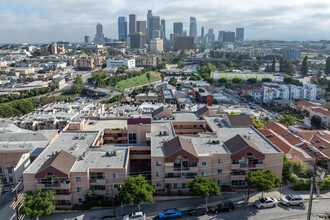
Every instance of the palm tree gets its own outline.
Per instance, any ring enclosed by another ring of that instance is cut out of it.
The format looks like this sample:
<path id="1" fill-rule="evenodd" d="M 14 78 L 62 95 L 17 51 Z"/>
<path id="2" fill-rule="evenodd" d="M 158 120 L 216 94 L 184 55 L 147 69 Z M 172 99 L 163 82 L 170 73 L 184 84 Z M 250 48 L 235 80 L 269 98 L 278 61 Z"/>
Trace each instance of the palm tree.
<path id="1" fill-rule="evenodd" d="M 149 82 L 149 84 L 151 79 L 150 72 L 147 72 L 147 74 L 146 75 Z"/>
<path id="2" fill-rule="evenodd" d="M 269 103 L 270 105 L 269 100 L 269 96 L 271 92 L 272 94 L 272 90 L 270 89 L 268 89 L 267 92 L 268 94 L 267 99 L 268 111 L 269 109 Z"/>
<path id="3" fill-rule="evenodd" d="M 162 81 L 163 82 L 164 82 L 165 76 L 164 72 L 163 74 L 162 72 L 160 76 Z"/>

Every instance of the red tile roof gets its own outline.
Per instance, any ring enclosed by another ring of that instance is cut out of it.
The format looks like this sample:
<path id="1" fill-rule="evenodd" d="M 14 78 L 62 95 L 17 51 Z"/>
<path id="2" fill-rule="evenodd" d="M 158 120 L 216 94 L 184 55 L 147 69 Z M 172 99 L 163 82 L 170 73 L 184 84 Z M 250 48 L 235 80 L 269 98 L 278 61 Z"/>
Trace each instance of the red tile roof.
<path id="1" fill-rule="evenodd" d="M 275 122 L 271 122 L 264 124 L 264 128 L 265 127 L 272 130 L 278 134 L 282 136 L 283 135 L 288 134 L 290 133 L 287 128 L 283 125 L 279 123 Z"/>

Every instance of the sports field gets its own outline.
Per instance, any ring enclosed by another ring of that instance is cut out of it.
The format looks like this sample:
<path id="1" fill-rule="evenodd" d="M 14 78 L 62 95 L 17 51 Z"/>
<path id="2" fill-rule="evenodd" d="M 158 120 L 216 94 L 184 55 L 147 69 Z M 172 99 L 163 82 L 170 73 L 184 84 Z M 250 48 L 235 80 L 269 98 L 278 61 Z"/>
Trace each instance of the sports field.
<path id="1" fill-rule="evenodd" d="M 257 74 L 249 73 L 243 74 L 245 73 L 230 73 L 222 72 L 224 73 L 220 73 L 220 77 L 218 78 L 225 78 L 230 80 L 234 78 L 240 78 L 246 80 L 249 78 L 256 78 L 261 81 L 262 78 L 269 78 L 273 79 L 273 75 L 272 74 L 268 74 L 258 73 Z"/>

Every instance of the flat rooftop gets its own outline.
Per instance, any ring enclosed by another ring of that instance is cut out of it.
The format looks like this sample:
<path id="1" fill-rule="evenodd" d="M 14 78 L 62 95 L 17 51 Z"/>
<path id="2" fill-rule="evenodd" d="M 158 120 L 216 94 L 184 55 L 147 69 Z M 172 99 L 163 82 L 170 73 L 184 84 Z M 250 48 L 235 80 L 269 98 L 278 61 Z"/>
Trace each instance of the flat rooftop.
<path id="1" fill-rule="evenodd" d="M 101 131 L 105 129 L 121 128 L 122 129 L 127 128 L 127 119 L 119 120 L 116 119 L 112 120 L 90 120 L 88 124 L 87 124 L 85 129 L 83 130 L 86 131 Z"/>

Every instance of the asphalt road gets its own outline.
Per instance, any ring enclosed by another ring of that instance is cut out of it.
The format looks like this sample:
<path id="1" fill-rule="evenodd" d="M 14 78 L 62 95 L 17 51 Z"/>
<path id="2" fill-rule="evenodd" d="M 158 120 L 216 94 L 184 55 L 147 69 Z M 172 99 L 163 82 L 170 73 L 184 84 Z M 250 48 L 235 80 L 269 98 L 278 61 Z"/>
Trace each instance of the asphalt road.
<path id="1" fill-rule="evenodd" d="M 187 219 L 194 220 L 192 219 L 209 220 L 251 220 L 249 219 L 258 220 L 280 220 L 284 219 L 291 220 L 295 219 L 298 220 L 306 220 L 307 216 L 308 208 L 308 202 L 306 202 L 304 206 L 300 207 L 301 206 L 293 206 L 287 207 L 281 204 L 274 208 L 257 209 L 257 208 L 251 205 L 244 207 L 240 207 L 231 212 L 224 212 L 219 214 L 215 214 L 209 213 L 207 215 L 199 216 L 189 216 L 186 212 L 181 219 Z M 316 214 L 321 214 L 327 211 L 330 212 L 330 199 L 324 199 L 322 200 L 317 200 L 313 201 L 312 215 L 311 219 L 320 219 Z"/>

